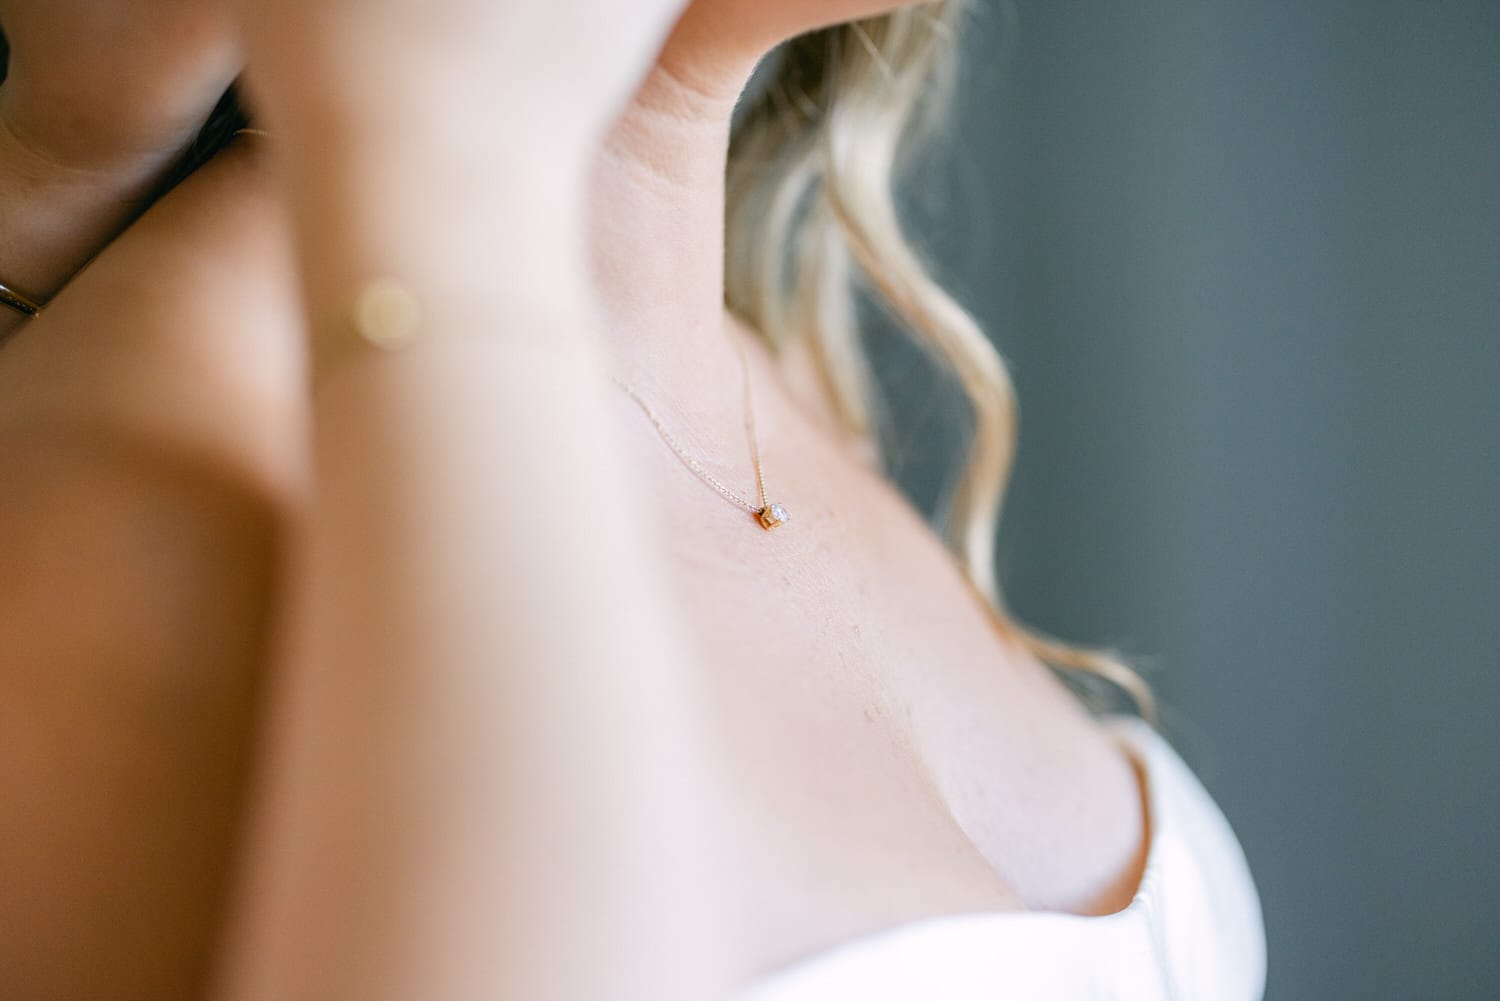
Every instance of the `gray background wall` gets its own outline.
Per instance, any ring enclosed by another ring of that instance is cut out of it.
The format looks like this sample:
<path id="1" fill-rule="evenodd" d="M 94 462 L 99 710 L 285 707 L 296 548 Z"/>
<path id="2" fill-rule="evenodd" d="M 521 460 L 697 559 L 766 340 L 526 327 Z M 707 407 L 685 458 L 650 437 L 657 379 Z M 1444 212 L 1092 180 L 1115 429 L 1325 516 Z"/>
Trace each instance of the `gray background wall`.
<path id="1" fill-rule="evenodd" d="M 1001 573 L 1021 618 L 1073 640 L 1116 645 L 1153 662 L 1149 677 L 1167 703 L 1166 728 L 1237 828 L 1261 889 L 1269 932 L 1269 999 L 1496 1001 L 1500 992 L 1500 358 L 1500 2 L 1020 0 L 1007 17 L 984 1 L 965 39 L 969 62 L 955 150 L 918 175 L 911 216 L 947 275 L 986 323 L 1012 365 L 1022 398 L 1022 453 L 1002 530 Z M 921 379 L 899 379 L 911 428 L 904 478 L 917 496 L 930 498 L 949 425 Z"/>

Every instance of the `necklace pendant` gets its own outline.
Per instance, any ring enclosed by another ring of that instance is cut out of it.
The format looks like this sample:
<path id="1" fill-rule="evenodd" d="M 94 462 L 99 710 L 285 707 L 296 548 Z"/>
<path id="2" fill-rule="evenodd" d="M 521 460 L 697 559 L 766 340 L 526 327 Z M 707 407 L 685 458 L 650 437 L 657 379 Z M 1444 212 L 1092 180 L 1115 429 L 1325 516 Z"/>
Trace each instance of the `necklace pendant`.
<path id="1" fill-rule="evenodd" d="M 779 527 L 789 521 L 789 515 L 785 508 L 779 503 L 772 503 L 756 511 L 757 520 L 763 528 L 769 531 Z"/>

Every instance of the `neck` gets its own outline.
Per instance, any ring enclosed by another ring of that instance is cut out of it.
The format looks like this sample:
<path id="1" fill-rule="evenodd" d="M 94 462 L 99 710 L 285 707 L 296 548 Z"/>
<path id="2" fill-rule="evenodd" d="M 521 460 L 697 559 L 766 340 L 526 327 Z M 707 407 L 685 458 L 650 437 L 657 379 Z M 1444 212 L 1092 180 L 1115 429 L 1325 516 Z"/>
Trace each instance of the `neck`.
<path id="1" fill-rule="evenodd" d="M 664 56 L 649 76 L 605 144 L 594 180 L 593 240 L 596 277 L 621 376 L 672 408 L 705 416 L 739 406 L 738 360 L 724 327 L 725 178 L 732 112 L 750 67 L 705 78 L 701 73 L 686 74 Z"/>

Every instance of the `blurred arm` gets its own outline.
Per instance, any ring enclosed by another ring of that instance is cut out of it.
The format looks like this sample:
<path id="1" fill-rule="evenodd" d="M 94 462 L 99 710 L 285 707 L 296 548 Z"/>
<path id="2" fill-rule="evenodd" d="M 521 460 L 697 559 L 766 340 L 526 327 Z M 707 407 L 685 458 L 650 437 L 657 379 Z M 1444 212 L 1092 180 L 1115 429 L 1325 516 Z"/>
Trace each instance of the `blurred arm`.
<path id="1" fill-rule="evenodd" d="M 580 998 L 712 998 L 730 975 L 721 937 L 727 903 L 715 896 L 711 851 L 724 832 L 715 829 L 712 746 L 698 719 L 692 665 L 666 597 L 648 505 L 616 439 L 582 248 L 582 163 L 539 156 L 525 164 L 463 129 L 341 129 L 343 122 L 275 124 L 298 228 L 319 388 L 313 402 L 315 487 L 290 604 L 284 683 L 276 702 L 253 858 L 219 996 L 233 999 Z M 426 302 L 426 323 L 419 343 L 392 355 L 351 349 L 345 314 L 365 280 L 396 274 Z"/>

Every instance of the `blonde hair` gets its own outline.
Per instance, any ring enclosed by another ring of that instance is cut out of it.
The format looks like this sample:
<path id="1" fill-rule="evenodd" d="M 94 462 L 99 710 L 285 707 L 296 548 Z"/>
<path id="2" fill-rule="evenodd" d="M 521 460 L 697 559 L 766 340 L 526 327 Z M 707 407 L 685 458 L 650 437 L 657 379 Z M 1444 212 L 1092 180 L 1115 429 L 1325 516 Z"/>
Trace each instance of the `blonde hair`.
<path id="1" fill-rule="evenodd" d="M 856 282 L 860 282 L 900 320 L 904 332 L 961 387 L 972 417 L 968 448 L 947 509 L 934 514 L 971 587 L 1004 633 L 1053 669 L 1067 668 L 1126 691 L 1146 718 L 1156 723 L 1156 702 L 1149 686 L 1117 651 L 1068 644 L 1019 623 L 1006 608 L 995 573 L 995 535 L 1015 453 L 1018 419 L 1014 388 L 1001 355 L 973 317 L 934 279 L 905 236 L 896 205 L 896 183 L 904 155 L 933 135 L 952 92 L 955 26 L 962 15 L 960 0 L 949 0 L 817 32 L 792 41 L 776 53 L 775 77 L 743 107 L 733 135 L 729 172 L 727 303 L 779 352 L 795 340 L 807 344 L 823 385 L 847 431 L 876 447 L 889 472 L 876 428 L 883 402 L 862 341 Z M 1092 702 L 1103 703 L 1102 693 L 1075 674 L 1073 687 Z"/>

